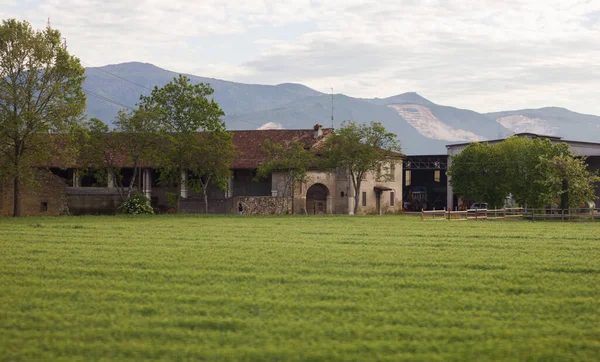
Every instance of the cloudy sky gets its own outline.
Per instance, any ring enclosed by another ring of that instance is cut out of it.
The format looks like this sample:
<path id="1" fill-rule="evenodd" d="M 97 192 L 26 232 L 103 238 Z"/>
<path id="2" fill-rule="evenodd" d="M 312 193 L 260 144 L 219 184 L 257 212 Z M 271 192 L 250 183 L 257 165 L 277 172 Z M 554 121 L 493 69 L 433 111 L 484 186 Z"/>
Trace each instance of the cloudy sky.
<path id="1" fill-rule="evenodd" d="M 192 1 L 176 0 L 0 0 L 0 18 L 26 19 L 39 28 L 44 27 L 49 16 L 52 26 L 59 29 L 67 39 L 69 50 L 80 58 L 87 67 L 130 61 L 148 62 L 171 70 L 235 81 L 268 84 L 299 82 L 325 93 L 333 86 L 335 92 L 357 97 L 385 97 L 413 90 L 437 103 L 471 109 L 482 112 L 554 105 L 585 113 L 600 114 L 600 0 L 253 0 L 235 1 L 213 0 Z"/>

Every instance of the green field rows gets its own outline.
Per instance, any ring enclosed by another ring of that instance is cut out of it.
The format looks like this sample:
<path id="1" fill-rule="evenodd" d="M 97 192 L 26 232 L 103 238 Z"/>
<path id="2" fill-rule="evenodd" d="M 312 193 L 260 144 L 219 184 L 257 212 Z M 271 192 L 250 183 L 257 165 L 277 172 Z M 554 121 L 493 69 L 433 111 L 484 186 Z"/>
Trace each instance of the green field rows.
<path id="1" fill-rule="evenodd" d="M 385 360 L 462 361 L 468 360 L 577 361 L 600 361 L 600 223 L 507 222 L 420 222 L 418 218 L 397 216 L 369 217 L 247 217 L 157 216 L 151 217 L 0 218 L 0 361 L 117 360 L 232 360 L 265 361 Z"/>

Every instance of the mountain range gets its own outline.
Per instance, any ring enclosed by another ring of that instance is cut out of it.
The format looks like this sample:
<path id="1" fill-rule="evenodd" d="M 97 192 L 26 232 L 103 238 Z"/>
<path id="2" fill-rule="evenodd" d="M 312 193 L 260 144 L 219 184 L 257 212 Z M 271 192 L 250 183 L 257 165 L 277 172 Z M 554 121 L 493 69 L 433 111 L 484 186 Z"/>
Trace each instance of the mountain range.
<path id="1" fill-rule="evenodd" d="M 559 136 L 567 139 L 594 142 L 600 142 L 600 117 L 576 113 L 563 108 L 552 107 L 487 113 L 483 114 L 468 110 L 435 104 L 413 92 L 406 93 L 386 98 L 355 98 L 340 94 L 325 94 L 300 84 L 288 83 L 273 85 L 245 84 L 187 74 L 193 83 L 209 83 L 214 90 L 213 96 L 227 115 L 223 117 L 228 129 L 286 128 L 290 129 L 311 128 L 318 123 L 330 128 L 333 105 L 334 125 L 338 127 L 344 119 L 359 122 L 378 121 L 399 137 L 404 154 L 446 154 L 446 144 L 492 139 L 522 132 Z M 163 86 L 179 74 L 147 63 L 131 62 L 120 64 L 86 68 L 86 79 L 83 87 L 88 96 L 87 107 L 88 116 L 98 118 L 110 124 L 120 108 L 135 108 L 141 94 L 149 94 L 153 86 Z"/>

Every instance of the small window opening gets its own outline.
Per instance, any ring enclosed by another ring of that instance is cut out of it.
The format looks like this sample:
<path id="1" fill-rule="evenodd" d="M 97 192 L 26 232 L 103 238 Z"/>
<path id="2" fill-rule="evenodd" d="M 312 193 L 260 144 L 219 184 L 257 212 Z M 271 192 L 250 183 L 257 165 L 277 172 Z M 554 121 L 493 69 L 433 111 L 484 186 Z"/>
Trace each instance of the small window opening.
<path id="1" fill-rule="evenodd" d="M 367 197 L 366 192 L 362 192 L 362 205 L 363 207 L 367 206 Z"/>
<path id="2" fill-rule="evenodd" d="M 40 211 L 42 212 L 46 212 L 48 209 L 48 203 L 46 202 L 41 202 L 40 205 Z"/>
<path id="3" fill-rule="evenodd" d="M 391 207 L 395 206 L 395 194 L 394 192 L 390 192 L 390 205 Z"/>
<path id="4" fill-rule="evenodd" d="M 346 195 L 345 194 L 342 190 L 341 194 L 340 194 L 342 198 Z"/>

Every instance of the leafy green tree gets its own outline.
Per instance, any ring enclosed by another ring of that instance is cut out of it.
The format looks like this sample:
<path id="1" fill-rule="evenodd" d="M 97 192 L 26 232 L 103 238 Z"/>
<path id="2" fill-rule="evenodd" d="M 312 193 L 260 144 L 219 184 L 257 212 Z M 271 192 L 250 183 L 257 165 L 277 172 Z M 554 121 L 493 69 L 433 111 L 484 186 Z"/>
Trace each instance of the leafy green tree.
<path id="1" fill-rule="evenodd" d="M 14 186 L 13 203 L 13 216 L 21 216 L 20 189 L 22 184 L 33 183 L 33 167 L 45 164 L 53 157 L 66 160 L 75 154 L 71 136 L 82 120 L 85 109 L 86 99 L 82 89 L 84 78 L 84 69 L 77 58 L 69 54 L 62 41 L 60 32 L 49 27 L 41 31 L 34 30 L 27 21 L 3 20 L 0 28 L 0 175 L 12 180 Z"/>
<path id="2" fill-rule="evenodd" d="M 193 154 L 194 159 L 185 162 L 189 167 L 189 176 L 188 186 L 192 191 L 202 193 L 205 207 L 205 213 L 208 213 L 208 190 L 211 185 L 215 185 L 220 191 L 226 191 L 228 186 L 228 182 L 234 158 L 237 154 L 232 142 L 232 134 L 224 131 L 215 131 L 213 132 L 204 132 L 198 135 L 199 141 L 199 145 L 197 149 Z"/>
<path id="3" fill-rule="evenodd" d="M 551 158 L 562 154 L 569 155 L 569 148 L 567 144 L 563 143 L 554 143 L 547 139 L 542 139 L 538 138 L 534 139 L 514 136 L 492 146 L 499 155 L 501 162 L 498 166 L 502 169 L 503 180 L 501 181 L 506 187 L 512 196 L 519 205 L 530 207 L 543 207 L 546 203 L 541 195 L 548 193 L 547 184 L 542 182 L 546 176 L 542 169 L 538 166 L 543 158 Z"/>
<path id="4" fill-rule="evenodd" d="M 325 157 L 327 166 L 331 168 L 340 167 L 348 170 L 353 184 L 355 197 L 354 214 L 358 212 L 358 201 L 362 181 L 368 173 L 376 174 L 382 167 L 391 162 L 395 162 L 399 159 L 400 145 L 395 134 L 387 131 L 381 123 L 375 121 L 368 124 L 358 124 L 352 121 L 346 121 L 335 133 L 327 137 L 325 143 Z M 384 174 L 382 178 L 386 179 L 392 176 Z"/>
<path id="5" fill-rule="evenodd" d="M 214 91 L 208 84 L 190 84 L 190 78 L 180 75 L 161 88 L 155 87 L 149 96 L 141 96 L 140 107 L 156 114 L 160 131 L 164 140 L 161 149 L 162 156 L 159 161 L 161 181 L 177 186 L 180 196 L 183 186 L 183 172 L 196 167 L 197 156 L 202 154 L 203 150 L 200 138 L 196 137 L 196 133 L 200 131 L 216 132 L 225 131 L 225 125 L 221 118 L 224 114 L 217 103 L 209 98 Z M 181 202 L 177 201 L 177 211 L 180 207 Z"/>
<path id="6" fill-rule="evenodd" d="M 287 144 L 273 143 L 268 138 L 261 147 L 262 152 L 266 155 L 266 159 L 257 170 L 257 178 L 265 178 L 276 173 L 282 174 L 282 187 L 284 191 L 280 213 L 284 213 L 287 208 L 287 196 L 291 195 L 293 203 L 294 193 L 294 185 L 306 182 L 308 169 L 315 167 L 317 162 L 315 154 L 310 150 L 305 148 L 304 144 L 296 140 Z"/>
<path id="7" fill-rule="evenodd" d="M 596 200 L 595 189 L 596 184 L 600 182 L 600 178 L 596 172 L 592 172 L 588 169 L 584 158 L 579 158 L 564 154 L 549 158 L 545 156 L 537 167 L 544 176 L 539 182 L 545 187 L 545 191 L 540 197 L 547 203 L 552 203 L 559 199 L 562 209 L 579 207 L 579 205 L 588 203 Z"/>
<path id="8" fill-rule="evenodd" d="M 129 199 L 134 189 L 135 183 L 138 178 L 140 167 L 157 159 L 158 155 L 158 126 L 155 115 L 146 109 L 140 108 L 134 111 L 121 110 L 116 118 L 112 129 L 100 120 L 93 118 L 86 122 L 86 130 L 81 143 L 82 157 L 89 167 L 96 170 L 95 176 L 102 177 L 107 180 L 112 180 L 113 185 L 118 192 L 123 202 Z M 133 174 L 129 182 L 125 183 L 122 172 L 124 167 L 133 167 Z"/>
<path id="9" fill-rule="evenodd" d="M 505 181 L 506 177 L 505 172 L 505 162 L 498 148 L 486 143 L 471 143 L 459 154 L 453 157 L 448 173 L 450 178 L 450 182 L 456 194 L 460 195 L 469 200 L 480 202 L 487 202 L 489 207 L 503 207 L 505 198 L 509 193 L 508 187 Z"/>

